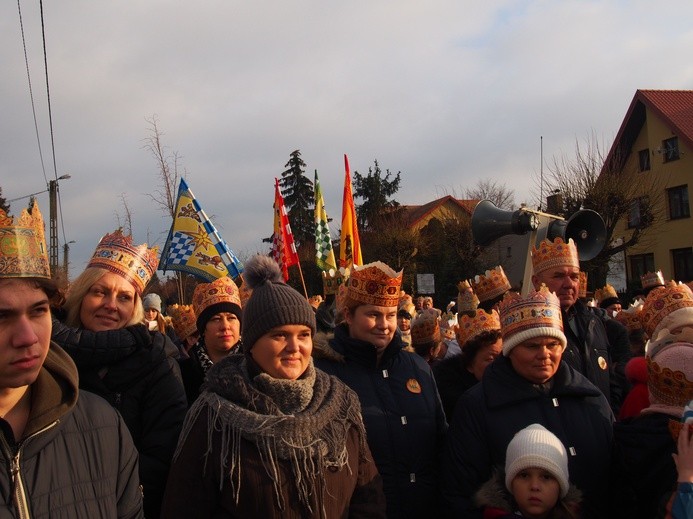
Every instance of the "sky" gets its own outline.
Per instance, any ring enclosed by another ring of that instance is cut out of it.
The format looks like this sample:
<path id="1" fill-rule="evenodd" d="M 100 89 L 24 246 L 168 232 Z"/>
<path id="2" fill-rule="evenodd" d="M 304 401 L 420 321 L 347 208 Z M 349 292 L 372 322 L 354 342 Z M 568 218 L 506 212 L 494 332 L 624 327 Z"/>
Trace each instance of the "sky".
<path id="1" fill-rule="evenodd" d="M 169 155 L 177 154 L 179 167 L 194 194 L 232 249 L 242 259 L 267 249 L 261 238 L 272 235 L 274 186 L 293 150 L 300 149 L 310 180 L 317 168 L 334 237 L 339 227 L 344 176 L 343 155 L 347 153 L 352 170 L 366 175 L 376 158 L 384 171 L 401 172 L 401 187 L 395 197 L 402 205 L 422 204 L 449 194 L 461 198 L 481 180 L 493 180 L 514 192 L 514 202 L 536 204 L 540 174 L 558 157 L 574 155 L 575 145 L 594 135 L 609 148 L 637 89 L 693 89 L 693 25 L 692 1 L 596 0 L 442 0 L 385 2 L 380 0 L 337 2 L 327 0 L 178 2 L 170 0 L 44 1 L 44 25 L 52 126 L 49 117 L 39 1 L 0 2 L 0 185 L 4 197 L 10 200 L 45 190 L 48 180 L 67 174 L 72 178 L 60 181 L 59 245 L 70 241 L 70 277 L 84 269 L 101 236 L 116 229 L 130 210 L 135 242 L 163 245 L 172 221 L 150 197 L 161 189 L 156 161 L 145 146 L 155 116 Z M 38 194 L 40 209 L 48 219 L 48 194 Z M 16 215 L 28 199 L 11 202 Z"/>

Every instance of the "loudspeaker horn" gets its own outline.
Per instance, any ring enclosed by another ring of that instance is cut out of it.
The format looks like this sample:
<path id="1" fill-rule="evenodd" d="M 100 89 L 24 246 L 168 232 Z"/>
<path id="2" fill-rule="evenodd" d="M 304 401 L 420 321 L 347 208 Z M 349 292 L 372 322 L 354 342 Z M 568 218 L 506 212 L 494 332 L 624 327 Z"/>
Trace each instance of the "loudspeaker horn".
<path id="1" fill-rule="evenodd" d="M 606 228 L 603 220 L 597 212 L 588 209 L 578 211 L 567 220 L 554 220 L 549 225 L 547 233 L 547 238 L 551 240 L 557 237 L 563 238 L 566 242 L 571 238 L 575 243 L 577 248 L 580 261 L 587 261 L 592 259 L 598 255 L 602 250 L 605 244 L 606 238 Z"/>
<path id="2" fill-rule="evenodd" d="M 483 246 L 488 245 L 498 238 L 508 234 L 516 234 L 521 235 L 538 228 L 538 220 L 536 216 L 530 212 L 521 209 L 514 211 L 508 211 L 499 208 L 489 200 L 481 200 L 476 206 L 473 212 L 471 220 L 472 232 L 473 238 L 476 244 Z"/>

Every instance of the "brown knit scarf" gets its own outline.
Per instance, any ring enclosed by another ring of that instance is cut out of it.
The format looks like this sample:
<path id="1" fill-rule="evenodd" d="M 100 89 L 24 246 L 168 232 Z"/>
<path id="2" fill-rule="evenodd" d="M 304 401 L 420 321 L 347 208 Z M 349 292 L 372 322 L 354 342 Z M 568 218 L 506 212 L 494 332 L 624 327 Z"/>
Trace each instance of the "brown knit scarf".
<path id="1" fill-rule="evenodd" d="M 324 500 L 326 492 L 323 470 L 328 467 L 353 469 L 349 464 L 346 442 L 349 430 L 354 426 L 359 434 L 361 452 L 366 453 L 366 436 L 357 395 L 340 381 L 314 368 L 311 360 L 306 372 L 296 381 L 275 379 L 263 372 L 250 380 L 246 356 L 228 356 L 209 369 L 204 390 L 187 414 L 174 459 L 178 454 L 198 416 L 206 410 L 208 414 L 207 437 L 209 454 L 218 455 L 221 461 L 221 487 L 225 479 L 224 472 L 228 471 L 231 488 L 237 503 L 240 495 L 240 473 L 243 462 L 240 455 L 241 437 L 254 443 L 268 476 L 273 482 L 278 508 L 284 510 L 285 505 L 281 490 L 280 461 L 289 464 L 300 501 L 310 513 L 325 516 Z M 221 453 L 212 453 L 212 435 L 221 433 Z M 311 510 L 310 496 L 317 496 L 320 510 Z"/>

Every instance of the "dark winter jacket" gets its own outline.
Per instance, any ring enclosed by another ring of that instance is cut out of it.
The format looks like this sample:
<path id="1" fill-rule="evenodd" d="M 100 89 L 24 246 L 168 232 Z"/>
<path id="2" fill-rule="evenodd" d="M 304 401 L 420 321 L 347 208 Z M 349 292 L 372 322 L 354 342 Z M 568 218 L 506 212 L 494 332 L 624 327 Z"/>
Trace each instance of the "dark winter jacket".
<path id="1" fill-rule="evenodd" d="M 35 382 L 31 386 L 31 411 L 23 436 L 16 443 L 10 425 L 0 418 L 0 463 L 4 468 L 0 473 L 0 517 L 27 517 L 18 511 L 26 505 L 31 518 L 142 518 L 142 500 L 137 471 L 137 453 L 122 418 L 98 396 L 77 389 L 77 371 L 70 357 L 56 345 L 51 343 L 51 348 Z M 13 482 L 10 478 L 12 463 L 19 469 Z"/>
<path id="2" fill-rule="evenodd" d="M 458 355 L 444 359 L 432 367 L 432 369 L 445 413 L 448 423 L 452 422 L 454 410 L 457 402 L 463 393 L 478 383 L 477 378 L 462 365 L 462 355 Z"/>
<path id="3" fill-rule="evenodd" d="M 616 423 L 614 427 L 614 448 L 612 474 L 613 487 L 612 491 L 614 512 L 623 517 L 649 519 L 656 517 L 656 512 L 660 506 L 676 488 L 677 472 L 672 456 L 676 449 L 676 444 L 668 428 L 669 421 L 674 417 L 659 413 L 644 413 L 639 416 Z"/>
<path id="4" fill-rule="evenodd" d="M 403 351 L 401 338 L 397 334 L 387 347 L 378 364 L 375 347 L 370 343 L 350 338 L 347 324 L 336 326 L 334 337 L 330 344 L 334 351 L 332 358 L 343 356 L 344 362 L 322 358 L 314 360 L 317 367 L 338 377 L 358 394 L 367 433 L 368 443 L 383 481 L 389 518 L 434 516 L 439 504 L 438 488 L 439 482 L 439 458 L 447 426 L 442 406 L 430 367 L 419 355 Z"/>
<path id="5" fill-rule="evenodd" d="M 139 453 L 139 466 L 140 480 L 143 487 L 145 516 L 149 519 L 157 519 L 170 464 L 187 408 L 187 402 L 177 361 L 166 355 L 174 353 L 175 347 L 171 349 L 167 338 L 159 332 L 149 333 L 143 325 L 128 327 L 137 333 L 142 327 L 144 332 L 136 337 L 138 343 L 134 346 L 122 346 L 128 333 L 125 329 L 86 335 L 86 331 L 72 332 L 72 343 L 64 344 L 66 351 L 74 358 L 78 368 L 80 388 L 97 394 L 106 400 L 121 413 Z M 99 338 L 102 333 L 115 335 L 113 351 L 106 347 L 91 353 L 88 357 L 81 351 L 89 347 L 86 340 L 90 337 Z M 83 357 L 89 360 L 82 363 Z"/>
<path id="6" fill-rule="evenodd" d="M 484 484 L 476 493 L 475 500 L 476 505 L 483 510 L 483 519 L 516 519 L 520 516 L 514 498 L 505 485 L 505 473 L 499 470 L 495 472 L 491 479 Z M 561 498 L 547 519 L 577 519 L 581 517 L 580 510 L 582 495 L 579 489 L 571 484 L 565 497 Z"/>
<path id="7" fill-rule="evenodd" d="M 606 517 L 613 416 L 604 395 L 584 377 L 562 362 L 550 381 L 542 385 L 534 385 L 516 373 L 507 357 L 501 356 L 488 366 L 480 383 L 469 390 L 460 398 L 449 431 L 444 454 L 442 480 L 444 501 L 453 517 L 480 517 L 472 502 L 472 497 L 479 487 L 491 477 L 492 467 L 504 467 L 507 445 L 518 431 L 533 423 L 539 423 L 555 434 L 564 444 L 568 452 L 570 477 L 572 482 L 584 492 L 584 516 L 591 518 Z"/>

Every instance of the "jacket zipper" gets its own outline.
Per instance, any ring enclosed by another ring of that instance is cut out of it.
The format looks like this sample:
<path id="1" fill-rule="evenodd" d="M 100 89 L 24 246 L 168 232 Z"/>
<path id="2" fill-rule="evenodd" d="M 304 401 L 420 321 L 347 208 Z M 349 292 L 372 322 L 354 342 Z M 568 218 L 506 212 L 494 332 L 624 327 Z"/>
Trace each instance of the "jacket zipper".
<path id="1" fill-rule="evenodd" d="M 20 519 L 31 519 L 24 481 L 21 474 L 21 467 L 20 460 L 22 451 L 27 442 L 38 435 L 50 429 L 59 423 L 59 419 L 43 428 L 24 439 L 19 445 L 16 454 L 11 455 L 11 450 L 4 436 L 0 434 L 0 438 L 5 456 L 10 460 L 10 468 L 12 480 L 12 492 L 11 496 L 14 501 L 17 512 Z"/>

